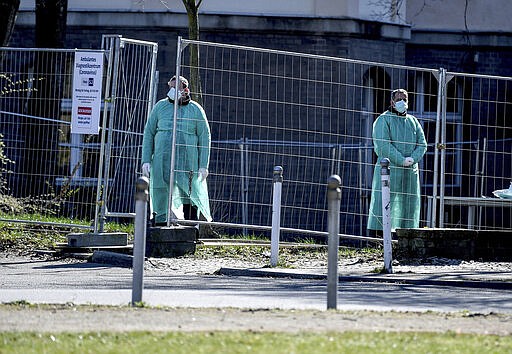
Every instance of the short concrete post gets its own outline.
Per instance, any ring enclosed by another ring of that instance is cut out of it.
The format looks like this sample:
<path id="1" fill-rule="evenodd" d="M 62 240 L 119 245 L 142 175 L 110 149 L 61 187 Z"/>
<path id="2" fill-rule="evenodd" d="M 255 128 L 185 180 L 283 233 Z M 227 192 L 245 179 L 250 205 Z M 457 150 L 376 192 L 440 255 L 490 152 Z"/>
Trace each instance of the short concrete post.
<path id="1" fill-rule="evenodd" d="M 281 204 L 282 187 L 283 177 L 283 168 L 280 166 L 275 166 L 273 170 L 273 195 L 272 218 L 271 245 L 271 252 L 270 263 L 271 267 L 276 267 L 278 260 L 279 245 L 280 233 L 280 226 Z"/>
<path id="2" fill-rule="evenodd" d="M 391 216 L 390 193 L 390 170 L 389 166 L 390 162 L 389 158 L 385 158 L 380 161 L 381 167 L 381 179 L 382 201 L 382 213 L 383 235 L 384 261 L 384 271 L 389 274 L 393 272 L 392 269 L 392 256 L 391 233 Z"/>
<path id="3" fill-rule="evenodd" d="M 135 206 L 134 242 L 133 255 L 133 274 L 132 297 L 132 306 L 133 306 L 142 301 L 144 269 L 145 248 L 146 238 L 146 228 L 147 208 L 149 193 L 148 194 L 149 180 L 145 177 L 139 177 L 136 183 Z"/>
<path id="4" fill-rule="evenodd" d="M 328 262 L 327 285 L 327 309 L 337 309 L 338 278 L 338 259 L 339 237 L 339 220 L 341 196 L 341 179 L 338 175 L 333 175 L 328 178 L 327 187 L 328 211 Z"/>

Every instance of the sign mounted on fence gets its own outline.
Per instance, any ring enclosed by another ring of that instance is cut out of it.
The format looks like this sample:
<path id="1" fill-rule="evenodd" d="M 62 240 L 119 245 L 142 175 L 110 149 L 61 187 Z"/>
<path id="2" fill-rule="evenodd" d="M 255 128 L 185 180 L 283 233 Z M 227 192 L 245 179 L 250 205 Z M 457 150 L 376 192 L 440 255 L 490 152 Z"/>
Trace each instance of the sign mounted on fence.
<path id="1" fill-rule="evenodd" d="M 99 126 L 101 102 L 103 63 L 103 52 L 76 52 L 75 57 L 73 79 L 72 113 L 71 120 L 71 132 L 77 134 L 99 134 Z"/>

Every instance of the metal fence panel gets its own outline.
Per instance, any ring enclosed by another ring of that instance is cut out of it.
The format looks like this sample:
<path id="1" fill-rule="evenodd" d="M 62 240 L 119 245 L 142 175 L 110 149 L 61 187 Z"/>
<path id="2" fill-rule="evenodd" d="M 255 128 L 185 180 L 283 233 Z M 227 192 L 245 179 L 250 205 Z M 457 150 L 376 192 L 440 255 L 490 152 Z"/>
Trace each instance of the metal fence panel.
<path id="1" fill-rule="evenodd" d="M 103 222 L 108 215 L 126 216 L 134 213 L 133 193 L 136 178 L 140 172 L 140 151 L 143 127 L 153 103 L 154 82 L 157 50 L 157 44 L 123 38 L 119 36 L 103 36 L 103 51 L 88 51 L 105 53 L 104 67 L 102 116 L 99 135 L 70 134 L 74 55 L 77 50 L 0 48 L 0 79 L 2 89 L 0 99 L 0 121 L 4 144 L 3 153 L 10 161 L 2 159 L 0 187 L 1 207 L 7 218 L 15 220 L 21 212 L 58 216 L 93 222 L 94 231 L 103 231 Z"/>
<path id="2" fill-rule="evenodd" d="M 153 105 L 156 68 L 156 60 L 158 47 L 156 43 L 129 39 L 118 36 L 103 36 L 104 48 L 113 51 L 113 68 L 110 80 L 111 86 L 108 99 L 110 108 L 108 114 L 108 125 L 106 129 L 105 146 L 103 157 L 101 174 L 106 182 L 103 186 L 103 190 L 98 192 L 99 204 L 106 207 L 101 210 L 100 221 L 106 216 L 125 216 L 135 212 L 133 201 L 135 189 L 135 182 L 140 173 L 141 148 L 143 131 L 146 120 Z M 101 231 L 101 223 L 97 228 Z"/>
<path id="3" fill-rule="evenodd" d="M 4 163 L 1 177 L 5 184 L 1 194 L 3 199 L 2 211 L 15 218 L 17 214 L 26 213 L 60 216 L 88 220 L 92 219 L 95 202 L 95 193 L 90 183 L 97 181 L 86 176 L 97 176 L 97 163 L 94 157 L 94 152 L 99 146 L 91 142 L 94 136 L 85 136 L 77 139 L 77 135 L 70 132 L 73 71 L 74 55 L 79 50 L 5 48 L 0 48 L 0 85 L 2 89 L 0 97 L 0 124 L 5 146 L 4 155 L 13 162 Z M 80 50 L 84 52 L 104 52 L 102 51 Z"/>
<path id="4" fill-rule="evenodd" d="M 428 69 L 239 46 L 180 39 L 183 50 L 178 59 L 181 73 L 187 76 L 195 69 L 200 72 L 202 99 L 212 130 L 211 171 L 208 182 L 214 220 L 220 223 L 233 223 L 243 227 L 247 225 L 271 225 L 271 192 L 273 167 L 280 164 L 284 169 L 281 224 L 284 229 L 325 231 L 327 210 L 324 185 L 329 174 L 338 174 L 342 180 L 342 196 L 340 222 L 340 233 L 352 235 L 369 235 L 366 227 L 375 155 L 373 151 L 372 126 L 375 118 L 389 107 L 391 89 L 404 88 L 410 93 L 409 112 L 418 118 L 424 129 L 429 147 L 420 165 L 422 207 L 420 227 L 437 225 L 489 229 L 510 228 L 511 213 L 510 202 L 493 198 L 492 190 L 507 187 L 512 178 L 511 165 L 510 78 L 447 73 L 444 69 Z M 188 62 L 190 45 L 198 45 L 200 59 L 198 68 L 192 68 Z M 464 219 L 465 208 L 479 217 L 477 221 Z M 478 201 L 463 199 L 454 206 L 453 197 L 479 197 Z M 481 199 L 492 199 L 493 206 L 481 206 Z M 477 203 L 478 210 L 467 204 Z M 433 198 L 441 203 L 433 205 Z"/>
<path id="5" fill-rule="evenodd" d="M 506 189 L 512 184 L 512 119 L 510 113 L 512 109 L 512 78 L 446 72 L 446 98 L 444 123 L 441 128 L 441 165 L 444 169 L 440 179 L 440 201 L 439 214 L 433 214 L 433 225 L 437 219 L 439 227 L 457 227 L 481 229 L 512 229 L 512 199 L 499 199 L 493 195 L 493 191 Z"/>
<path id="6" fill-rule="evenodd" d="M 326 228 L 327 207 L 325 195 L 325 184 L 330 174 L 338 174 L 342 180 L 342 193 L 340 233 L 365 236 L 373 167 L 376 159 L 373 155 L 371 135 L 373 120 L 389 106 L 391 88 L 406 87 L 415 101 L 427 101 L 429 115 L 420 118 L 428 135 L 434 137 L 437 108 L 430 92 L 415 91 L 415 83 L 420 81 L 437 89 L 436 70 L 431 70 L 329 57 L 202 42 L 183 40 L 185 49 L 181 55 L 180 72 L 187 76 L 193 71 L 188 62 L 190 43 L 199 47 L 202 100 L 212 130 L 211 171 L 208 182 L 214 220 L 223 223 L 258 225 L 271 225 L 271 192 L 273 166 L 280 165 L 284 170 L 281 224 L 283 228 L 324 232 Z M 422 168 L 425 183 L 422 193 L 425 197 L 433 185 L 432 154 L 425 157 Z M 430 140 L 431 150 L 435 140 Z"/>

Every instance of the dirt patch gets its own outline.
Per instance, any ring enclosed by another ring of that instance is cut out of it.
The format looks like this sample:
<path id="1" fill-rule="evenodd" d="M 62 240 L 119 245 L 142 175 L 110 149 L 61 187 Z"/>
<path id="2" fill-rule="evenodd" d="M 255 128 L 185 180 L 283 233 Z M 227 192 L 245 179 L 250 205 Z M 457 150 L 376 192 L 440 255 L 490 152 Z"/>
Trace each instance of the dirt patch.
<path id="1" fill-rule="evenodd" d="M 74 332 L 107 331 L 228 331 L 242 330 L 249 331 L 307 332 L 379 331 L 393 331 L 444 332 L 507 335 L 512 335 L 512 316 L 495 314 L 441 313 L 398 312 L 338 311 L 251 310 L 224 308 L 220 309 L 210 308 L 205 309 L 187 308 L 147 308 L 58 305 L 0 305 L 0 331 Z"/>

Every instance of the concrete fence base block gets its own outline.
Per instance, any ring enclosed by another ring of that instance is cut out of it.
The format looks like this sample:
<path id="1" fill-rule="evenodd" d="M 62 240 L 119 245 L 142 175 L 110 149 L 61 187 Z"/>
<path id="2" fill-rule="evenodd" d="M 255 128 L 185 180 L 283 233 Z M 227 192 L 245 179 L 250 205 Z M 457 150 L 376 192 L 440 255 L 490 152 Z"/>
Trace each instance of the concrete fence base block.
<path id="1" fill-rule="evenodd" d="M 151 257 L 170 258 L 182 256 L 189 254 L 194 254 L 196 250 L 196 241 L 198 237 L 198 231 L 195 227 L 181 226 L 172 226 L 168 227 L 154 227 L 150 229 L 146 238 L 146 256 Z"/>
<path id="2" fill-rule="evenodd" d="M 68 243 L 68 247 L 89 247 L 112 246 L 128 246 L 128 235 L 125 233 L 117 233 L 71 233 L 67 235 Z"/>
<path id="3" fill-rule="evenodd" d="M 480 259 L 491 260 L 512 261 L 512 230 L 484 230 L 482 231 L 478 231 L 478 236 L 475 247 L 475 256 Z"/>
<path id="4" fill-rule="evenodd" d="M 482 231 L 466 229 L 432 228 L 419 228 L 415 229 L 396 229 L 398 239 L 397 256 L 403 258 L 416 258 L 439 257 L 468 260 L 497 260 L 508 261 L 512 260 L 512 230 L 502 230 Z"/>
<path id="5" fill-rule="evenodd" d="M 133 256 L 114 252 L 104 251 L 94 251 L 90 261 L 93 263 L 107 264 L 115 266 L 124 267 L 130 268 L 133 267 Z"/>

